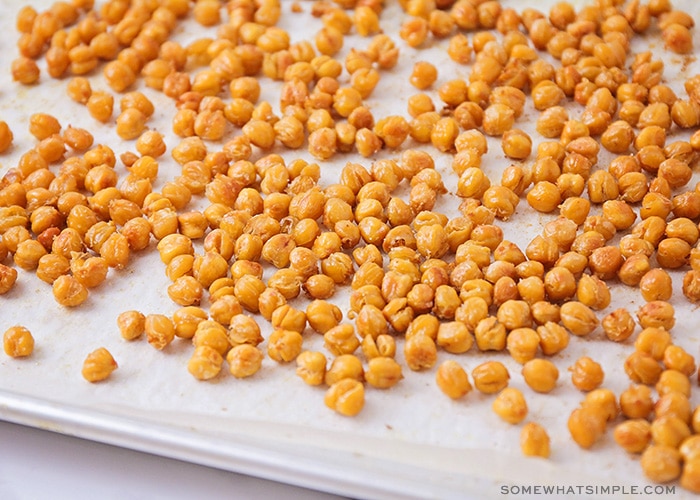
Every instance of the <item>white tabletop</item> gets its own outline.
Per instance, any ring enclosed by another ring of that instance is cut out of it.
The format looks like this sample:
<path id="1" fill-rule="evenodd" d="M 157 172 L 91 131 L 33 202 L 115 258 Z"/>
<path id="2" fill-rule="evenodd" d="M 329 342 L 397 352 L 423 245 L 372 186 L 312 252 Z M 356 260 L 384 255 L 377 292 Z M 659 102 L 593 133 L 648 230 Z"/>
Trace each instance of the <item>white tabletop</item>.
<path id="1" fill-rule="evenodd" d="M 333 500 L 341 497 L 266 480 L 147 454 L 5 422 L 0 422 L 0 497 L 4 500 L 31 500 L 43 498 L 79 500 L 97 498 L 104 500 L 153 500 L 164 499 L 173 500 L 197 498 L 215 499 L 222 498 L 231 499 L 276 498 L 314 500 Z"/>

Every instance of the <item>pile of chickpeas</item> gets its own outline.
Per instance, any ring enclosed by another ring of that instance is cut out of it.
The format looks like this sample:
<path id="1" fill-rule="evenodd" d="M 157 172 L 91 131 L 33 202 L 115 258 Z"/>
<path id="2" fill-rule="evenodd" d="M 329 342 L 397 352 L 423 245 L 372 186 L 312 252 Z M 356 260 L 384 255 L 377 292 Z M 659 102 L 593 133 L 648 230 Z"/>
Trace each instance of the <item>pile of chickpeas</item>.
<path id="1" fill-rule="evenodd" d="M 700 186 L 689 187 L 700 152 L 700 75 L 687 79 L 683 97 L 664 84 L 664 63 L 649 52 L 631 53 L 631 43 L 639 35 L 658 33 L 669 53 L 692 54 L 694 18 L 663 0 L 596 0 L 579 10 L 563 1 L 544 12 L 528 7 L 519 12 L 488 0 L 397 0 L 405 15 L 397 34 L 382 30 L 383 0 L 324 0 L 284 3 L 279 0 L 110 0 L 95 6 L 93 0 L 67 0 L 41 12 L 22 6 L 16 20 L 19 54 L 10 67 L 15 82 L 40 86 L 44 76 L 37 61 L 43 57 L 48 77 L 64 80 L 67 95 L 98 123 L 111 125 L 119 139 L 132 142 L 134 151 L 116 151 L 107 144 L 96 144 L 89 130 L 65 125 L 48 113 L 33 113 L 27 126 L 37 141 L 0 180 L 0 295 L 10 292 L 23 269 L 50 285 L 57 304 L 69 308 L 81 306 L 114 270 L 128 268 L 133 253 L 157 250 L 170 282 L 166 293 L 178 308 L 172 315 L 125 310 L 116 321 L 123 339 L 143 338 L 160 351 L 179 338 L 194 344 L 186 369 L 198 380 L 212 380 L 226 368 L 237 379 L 256 375 L 266 356 L 279 364 L 296 363 L 296 373 L 307 385 L 326 386 L 325 405 L 342 415 L 355 416 L 364 408 L 366 385 L 386 390 L 401 382 L 404 370 L 434 370 L 436 387 L 451 399 L 462 399 L 473 389 L 493 396 L 493 411 L 506 422 L 519 425 L 529 416 L 525 393 L 509 385 L 510 372 L 495 356 L 467 373 L 458 359 L 470 350 L 506 352 L 521 366 L 524 382 L 535 393 L 550 393 L 559 383 L 560 371 L 550 358 L 565 350 L 572 337 L 587 337 L 600 327 L 609 341 L 634 344 L 623 365 L 632 385 L 619 395 L 604 387 L 605 367 L 586 355 L 569 368 L 572 385 L 586 395 L 567 421 L 572 439 L 584 449 L 594 446 L 612 424 L 614 439 L 625 451 L 641 455 L 642 472 L 653 482 L 679 481 L 682 487 L 700 493 L 700 412 L 689 399 L 697 362 L 669 334 L 675 323 L 671 269 L 682 271 L 682 292 L 690 302 L 700 302 Z M 383 79 L 402 63 L 402 52 L 445 42 L 449 59 L 469 70 L 467 78 L 452 78 L 435 89 L 439 68 L 424 59 L 414 64 L 408 81 L 417 91 L 406 99 L 407 115 L 376 116 L 368 102 Z M 505 239 L 500 222 L 514 217 L 522 199 L 533 211 L 552 215 L 524 249 Z M 165 134 L 148 127 L 156 109 L 139 84 L 164 95 L 174 104 L 171 131 L 178 143 L 168 151 Z M 321 29 L 296 43 L 278 23 L 281 17 L 308 10 L 321 21 Z M 99 347 L 86 358 L 82 374 L 90 383 L 106 380 L 118 365 L 108 350 Z M 522 425 L 521 448 L 525 456 L 550 456 L 548 431 L 533 421 Z M 4 352 L 11 357 L 31 356 L 35 341 L 27 328 L 15 325 L 4 332 Z M 638 288 L 645 303 L 633 314 L 623 307 L 600 316 L 611 304 L 612 282 Z M 171 38 L 179 23 L 189 16 L 211 33 L 184 45 Z M 510 164 L 494 179 L 481 166 L 495 138 Z M 538 111 L 535 138 L 517 127 L 528 102 Z M 320 184 L 325 161 L 348 158 L 333 184 Z M 440 196 L 460 197 L 459 215 L 452 218 L 435 210 Z M 434 157 L 447 153 L 457 184 L 446 185 Z M 180 172 L 154 189 L 167 152 Z M 14 124 L 0 122 L 0 153 L 12 146 Z M 304 349 L 309 330 L 323 336 L 324 351 Z M 330 299 L 342 286 L 349 286 L 349 306 L 343 310 Z M 260 99 L 272 81 L 280 86 L 278 104 Z M 365 48 L 340 52 L 353 35 L 368 39 Z M 89 76 L 100 74 L 111 91 L 93 90 Z M 609 164 L 598 163 L 601 152 L 612 156 Z M 315 163 L 299 158 L 304 147 Z M 439 104 L 426 91 L 436 90 Z"/>

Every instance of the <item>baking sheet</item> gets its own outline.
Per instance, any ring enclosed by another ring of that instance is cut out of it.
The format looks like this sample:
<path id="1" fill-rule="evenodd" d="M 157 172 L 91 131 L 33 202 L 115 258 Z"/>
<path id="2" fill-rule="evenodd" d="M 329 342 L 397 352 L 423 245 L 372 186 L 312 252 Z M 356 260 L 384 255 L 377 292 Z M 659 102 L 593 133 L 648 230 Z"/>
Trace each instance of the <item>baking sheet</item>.
<path id="1" fill-rule="evenodd" d="M 100 441 L 359 498 L 481 498 L 502 496 L 501 487 L 528 485 L 647 485 L 637 461 L 614 445 L 611 425 L 604 439 L 588 452 L 571 442 L 565 420 L 584 396 L 572 387 L 566 367 L 585 354 L 605 366 L 605 386 L 618 394 L 630 384 L 621 365 L 632 349 L 631 340 L 619 346 L 606 340 L 600 329 L 586 339 L 572 338 L 568 349 L 555 359 L 560 371 L 560 385 L 549 394 L 536 394 L 524 385 L 519 366 L 505 353 L 469 353 L 457 356 L 440 353 L 440 360 L 455 358 L 469 371 L 487 359 L 499 359 L 510 369 L 511 385 L 524 391 L 529 405 L 528 419 L 545 425 L 553 442 L 550 461 L 522 457 L 518 445 L 520 427 L 503 423 L 491 410 L 492 398 L 473 392 L 456 403 L 438 392 L 434 382 L 435 368 L 417 373 L 404 368 L 404 380 L 387 392 L 367 387 L 365 409 L 355 418 L 343 418 L 323 406 L 324 389 L 305 385 L 294 373 L 294 364 L 280 365 L 266 358 L 261 371 L 248 381 L 223 375 L 210 382 L 197 382 L 185 369 L 192 345 L 179 339 L 159 353 L 143 340 L 124 342 L 116 327 L 116 315 L 125 310 L 170 314 L 178 308 L 166 295 L 168 280 L 153 244 L 150 251 L 135 254 L 128 269 L 110 272 L 107 282 L 93 291 L 83 307 L 67 310 L 55 304 L 49 286 L 21 269 L 15 289 L 0 298 L 0 330 L 19 323 L 31 329 L 37 345 L 29 359 L 0 358 L 0 418 Z M 40 87 L 22 87 L 12 83 L 8 66 L 17 53 L 14 35 L 0 40 L 0 119 L 8 121 L 15 135 L 14 147 L 0 158 L 2 173 L 35 143 L 27 130 L 29 115 L 40 111 L 53 113 L 63 124 L 89 128 L 98 143 L 108 144 L 117 154 L 134 150 L 134 144 L 116 139 L 110 127 L 96 123 L 85 110 L 65 97 L 66 80 L 52 80 L 43 72 Z M 444 53 L 446 40 L 424 50 L 407 49 L 395 35 L 402 52 L 397 69 L 385 73 L 369 103 L 376 117 L 406 113 L 406 99 L 415 91 L 405 83 L 415 60 L 429 60 L 439 68 L 438 84 L 456 77 L 468 77 L 470 67 L 454 65 Z M 697 309 L 687 304 L 680 291 L 680 273 L 674 273 L 677 324 L 672 332 L 675 343 L 698 355 Z M 121 366 L 106 383 L 87 384 L 79 373 L 85 354 L 100 346 L 107 347 Z M 523 248 L 552 215 L 533 214 L 522 199 L 516 214 L 504 227 L 505 237 Z M 305 12 L 291 14 L 291 2 L 284 0 L 281 25 L 292 34 L 292 42 L 308 38 L 320 24 L 310 16 L 311 2 L 299 2 Z M 665 75 L 680 97 L 683 80 L 698 71 L 695 59 L 667 54 Z M 150 89 L 136 86 L 154 101 L 157 111 L 148 126 L 169 134 L 173 103 Z M 599 316 L 623 304 L 633 312 L 644 303 L 637 291 L 615 285 L 613 304 Z M 334 182 L 346 161 L 357 161 L 369 167 L 370 160 L 338 154 L 323 166 L 323 185 Z M 503 157 L 497 141 L 492 141 L 483 167 L 493 180 L 510 162 Z M 386 33 L 395 33 L 403 15 L 395 1 L 388 0 L 381 22 Z M 24 2 L 12 1 L 0 7 L 0 30 L 14 34 L 15 12 Z M 207 33 L 190 21 L 177 28 L 174 38 L 184 43 Z M 436 154 L 436 163 L 451 193 L 457 184 L 447 156 Z M 156 188 L 177 175 L 179 166 L 165 153 Z M 529 106 L 516 124 L 534 137 L 535 111 Z M 442 198 L 435 210 L 455 215 L 458 200 L 449 193 Z M 305 332 L 305 349 L 322 349 L 322 336 Z M 268 81 L 261 96 L 277 107 L 277 87 Z M 502 3 L 521 9 L 530 4 L 545 11 L 554 1 Z M 370 40 L 348 36 L 342 55 L 352 47 L 364 48 Z M 700 7 L 688 0 L 674 5 L 700 16 Z M 94 89 L 109 90 L 98 72 L 91 77 Z M 332 299 L 347 312 L 346 289 Z M 649 40 L 638 46 L 660 50 L 661 42 Z M 314 159 L 303 149 L 284 156 Z M 396 158 L 401 152 L 383 151 L 377 157 Z M 35 0 L 32 5 L 42 10 L 52 2 Z M 674 498 L 687 496 L 678 486 Z M 167 138 L 170 150 L 178 140 Z M 127 171 L 118 164 L 120 177 Z M 397 359 L 403 360 L 399 343 Z"/>

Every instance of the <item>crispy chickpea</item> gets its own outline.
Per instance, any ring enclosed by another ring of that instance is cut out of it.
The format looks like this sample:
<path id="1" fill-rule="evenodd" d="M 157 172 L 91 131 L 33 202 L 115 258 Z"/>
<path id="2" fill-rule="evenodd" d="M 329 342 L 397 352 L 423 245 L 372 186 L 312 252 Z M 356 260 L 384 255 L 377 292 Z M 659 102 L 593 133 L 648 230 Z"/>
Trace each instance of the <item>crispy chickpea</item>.
<path id="1" fill-rule="evenodd" d="M 38 82 L 40 75 L 40 69 L 34 60 L 23 56 L 20 56 L 12 61 L 11 69 L 13 80 L 25 85 L 30 85 Z"/>
<path id="2" fill-rule="evenodd" d="M 472 388 L 465 370 L 460 364 L 453 360 L 447 360 L 440 364 L 436 373 L 436 382 L 441 391 L 446 395 L 452 399 L 458 399 L 466 395 Z"/>
<path id="3" fill-rule="evenodd" d="M 503 133 L 501 145 L 504 153 L 507 157 L 518 160 L 524 160 L 530 155 L 532 148 L 532 141 L 528 134 L 518 129 L 510 129 Z"/>
<path id="4" fill-rule="evenodd" d="M 423 334 L 416 334 L 407 338 L 404 344 L 404 356 L 407 364 L 411 370 L 417 371 L 430 368 L 434 365 L 437 359 L 437 351 L 435 342 L 430 336 Z"/>
<path id="5" fill-rule="evenodd" d="M 118 365 L 109 351 L 106 348 L 102 347 L 87 355 L 82 367 L 82 376 L 88 381 L 92 383 L 103 381 L 109 377 L 113 371 L 117 369 Z"/>
<path id="6" fill-rule="evenodd" d="M 145 128 L 146 117 L 142 112 L 135 108 L 129 108 L 121 112 L 121 113 L 117 118 L 117 133 L 122 139 L 127 140 L 137 139 L 143 132 Z"/>
<path id="7" fill-rule="evenodd" d="M 577 389 L 584 391 L 592 391 L 602 384 L 604 377 L 604 373 L 601 365 L 588 357 L 585 356 L 578 359 L 575 364 L 568 369 L 571 373 L 572 382 Z"/>
<path id="8" fill-rule="evenodd" d="M 188 371 L 199 381 L 210 380 L 216 377 L 220 372 L 223 365 L 223 358 L 220 352 L 208 345 L 197 345 L 188 361 L 187 367 Z"/>
<path id="9" fill-rule="evenodd" d="M 651 301 L 641 306 L 637 312 L 637 316 L 640 326 L 645 329 L 649 327 L 659 327 L 668 331 L 672 329 L 675 324 L 675 312 L 673 306 L 667 302 L 661 301 Z"/>
<path id="10" fill-rule="evenodd" d="M 436 81 L 438 74 L 437 68 L 432 63 L 425 61 L 420 61 L 415 63 L 409 80 L 412 85 L 418 89 L 423 90 L 427 89 Z"/>
<path id="11" fill-rule="evenodd" d="M 0 121 L 0 153 L 7 151 L 11 145 L 14 139 L 14 135 L 6 121 Z"/>
<path id="12" fill-rule="evenodd" d="M 364 387 L 362 383 L 353 379 L 347 378 L 339 381 L 330 386 L 325 395 L 324 402 L 328 407 L 345 416 L 355 416 L 363 409 L 365 400 L 364 395 Z"/>
<path id="13" fill-rule="evenodd" d="M 76 278 L 70 275 L 61 275 L 53 282 L 53 291 L 54 297 L 59 304 L 66 307 L 74 307 L 83 303 L 88 297 L 88 289 L 80 283 Z"/>
<path id="14" fill-rule="evenodd" d="M 678 450 L 669 446 L 653 444 L 647 447 L 642 454 L 640 462 L 644 475 L 655 482 L 660 483 L 670 482 L 678 478 L 681 474 L 681 456 Z"/>
<path id="15" fill-rule="evenodd" d="M 37 240 L 27 239 L 17 244 L 13 258 L 14 263 L 19 267 L 25 270 L 36 270 L 40 260 L 43 256 L 47 254 L 46 248 Z"/>
<path id="16" fill-rule="evenodd" d="M 662 372 L 656 385 L 657 393 L 661 396 L 675 392 L 680 393 L 690 398 L 690 382 L 687 375 L 679 371 L 671 369 L 667 369 Z"/>
<path id="17" fill-rule="evenodd" d="M 541 393 L 549 393 L 555 388 L 559 376 L 559 372 L 556 366 L 551 361 L 542 359 L 533 359 L 528 361 L 523 365 L 522 374 L 527 385 L 535 391 Z"/>
<path id="18" fill-rule="evenodd" d="M 606 419 L 601 410 L 591 406 L 583 406 L 574 410 L 569 417 L 567 425 L 571 435 L 575 442 L 582 448 L 586 449 L 590 448 L 601 438 L 605 431 Z"/>
<path id="19" fill-rule="evenodd" d="M 329 386 L 343 379 L 348 378 L 362 382 L 365 378 L 365 372 L 362 363 L 358 357 L 351 354 L 346 354 L 335 357 L 330 366 L 327 370 L 326 369 L 324 383 Z"/>
<path id="20" fill-rule="evenodd" d="M 665 27 L 661 33 L 665 43 L 665 47 L 679 54 L 686 54 L 692 52 L 693 47 L 692 35 L 687 26 L 677 23 L 672 23 Z"/>
<path id="21" fill-rule="evenodd" d="M 279 363 L 285 363 L 293 361 L 301 352 L 303 339 L 300 333 L 292 330 L 275 329 L 269 337 L 267 351 L 270 358 Z"/>
<path id="22" fill-rule="evenodd" d="M 650 384 L 654 384 L 658 381 L 663 369 L 657 360 L 650 354 L 645 352 L 635 351 L 626 358 L 624 365 L 625 372 L 632 381 L 636 383 Z"/>
<path id="23" fill-rule="evenodd" d="M 88 79 L 84 77 L 77 76 L 70 80 L 67 85 L 67 95 L 73 100 L 81 104 L 87 104 L 88 101 L 92 93 L 91 85 Z"/>
<path id="24" fill-rule="evenodd" d="M 162 350 L 171 343 L 175 336 L 175 326 L 171 318 L 161 314 L 150 314 L 146 316 L 144 327 L 144 330 L 146 334 L 148 343 L 158 350 Z"/>
<path id="25" fill-rule="evenodd" d="M 256 346 L 263 341 L 260 328 L 256 321 L 253 317 L 243 314 L 236 314 L 230 317 L 227 336 L 230 345 L 235 346 L 245 344 Z"/>
<path id="26" fill-rule="evenodd" d="M 29 329 L 23 326 L 18 325 L 8 328 L 3 335 L 3 351 L 9 356 L 15 358 L 28 356 L 32 354 L 34 347 L 34 339 Z"/>
<path id="27" fill-rule="evenodd" d="M 235 378 L 247 378 L 253 375 L 259 371 L 262 365 L 264 355 L 261 350 L 254 346 L 249 344 L 241 344 L 230 349 L 226 356 L 226 360 L 229 366 L 229 371 Z"/>
<path id="28" fill-rule="evenodd" d="M 495 413 L 505 421 L 511 424 L 516 424 L 522 422 L 527 415 L 528 409 L 526 401 L 521 391 L 515 388 L 507 387 L 500 391 L 492 403 L 492 407 Z"/>
<path id="29" fill-rule="evenodd" d="M 0 263 L 0 296 L 10 291 L 14 285 L 17 279 L 18 273 L 16 269 L 10 267 Z"/>
<path id="30" fill-rule="evenodd" d="M 657 401 L 653 406 L 654 414 L 657 418 L 665 415 L 676 416 L 685 422 L 689 422 L 695 430 L 697 427 L 695 413 L 692 408 L 688 397 L 678 392 L 671 392 L 659 397 Z"/>
<path id="31" fill-rule="evenodd" d="M 651 269 L 640 278 L 639 285 L 641 294 L 644 299 L 648 301 L 654 301 L 656 300 L 667 301 L 671 298 L 673 289 L 670 275 L 664 269 Z"/>
<path id="32" fill-rule="evenodd" d="M 145 332 L 145 315 L 138 311 L 134 310 L 126 311 L 119 314 L 117 318 L 117 323 L 121 336 L 126 340 L 134 340 L 140 337 Z"/>
<path id="33" fill-rule="evenodd" d="M 527 195 L 528 204 L 534 209 L 540 212 L 547 213 L 554 211 L 560 204 L 562 200 L 560 191 L 554 183 L 547 181 L 538 181 L 531 189 Z"/>
<path id="34" fill-rule="evenodd" d="M 324 300 L 314 300 L 306 307 L 306 319 L 312 329 L 319 333 L 324 334 L 332 328 L 338 325 L 342 318 L 342 312 L 337 306 Z"/>
<path id="35" fill-rule="evenodd" d="M 108 63 L 105 66 L 103 70 L 103 74 L 109 86 L 116 92 L 122 92 L 131 86 L 136 81 L 136 75 L 133 69 L 123 61 L 115 60 Z"/>
<path id="36" fill-rule="evenodd" d="M 652 397 L 651 389 L 647 386 L 639 384 L 631 386 L 620 394 L 619 402 L 622 414 L 628 418 L 633 419 L 646 419 L 654 408 L 654 403 Z"/>
<path id="37" fill-rule="evenodd" d="M 323 353 L 316 351 L 303 351 L 296 357 L 296 373 L 306 384 L 315 386 L 323 384 L 325 379 L 326 371 L 326 365 L 327 361 L 325 356 Z"/>
<path id="38" fill-rule="evenodd" d="M 482 124 L 485 133 L 490 136 L 502 136 L 506 131 L 511 129 L 514 123 L 515 117 L 515 111 L 506 105 L 504 104 L 497 103 L 491 105 L 485 109 Z"/>
<path id="39" fill-rule="evenodd" d="M 609 339 L 618 342 L 626 341 L 634 332 L 635 326 L 634 320 L 629 312 L 623 308 L 618 308 L 605 316 L 601 322 L 604 332 Z"/>
<path id="40" fill-rule="evenodd" d="M 686 462 L 694 460 L 698 457 L 698 446 L 700 443 L 700 438 L 695 436 L 691 436 L 683 441 L 680 446 L 679 450 L 683 458 Z"/>
<path id="41" fill-rule="evenodd" d="M 626 451 L 629 453 L 641 453 L 650 445 L 652 436 L 651 431 L 651 425 L 647 420 L 641 419 L 632 419 L 621 423 L 616 426 L 613 434 L 615 442 Z"/>
<path id="42" fill-rule="evenodd" d="M 475 388 L 484 394 L 494 394 L 499 392 L 507 386 L 510 376 L 506 367 L 501 362 L 495 361 L 488 361 L 477 366 L 472 372 L 472 377 Z"/>
<path id="43" fill-rule="evenodd" d="M 437 334 L 436 341 L 437 345 L 441 347 L 448 352 L 455 353 L 460 353 L 467 352 L 473 344 L 474 340 L 467 327 L 464 323 L 453 321 L 440 324 Z"/>
<path id="44" fill-rule="evenodd" d="M 520 445 L 523 455 L 528 456 L 536 456 L 546 458 L 548 458 L 550 454 L 550 439 L 544 427 L 534 422 L 529 422 L 521 428 L 520 441 Z"/>
<path id="45" fill-rule="evenodd" d="M 403 377 L 401 367 L 392 357 L 377 356 L 369 360 L 367 369 L 364 375 L 365 379 L 371 386 L 382 389 L 390 388 L 397 384 Z"/>
<path id="46" fill-rule="evenodd" d="M 700 475 L 700 461 L 696 458 L 684 458 L 684 462 L 683 469 L 680 480 L 681 487 L 694 493 L 698 493 L 700 490 L 700 485 L 697 477 Z"/>
<path id="47" fill-rule="evenodd" d="M 572 334 L 579 336 L 584 336 L 589 334 L 597 328 L 599 321 L 596 315 L 588 306 L 576 301 L 569 301 L 562 305 L 560 311 L 560 315 L 562 323 Z"/>
<path id="48" fill-rule="evenodd" d="M 674 345 L 668 345 L 664 351 L 663 361 L 664 365 L 667 369 L 676 370 L 689 377 L 696 371 L 696 365 L 693 356 L 686 352 L 682 347 Z"/>

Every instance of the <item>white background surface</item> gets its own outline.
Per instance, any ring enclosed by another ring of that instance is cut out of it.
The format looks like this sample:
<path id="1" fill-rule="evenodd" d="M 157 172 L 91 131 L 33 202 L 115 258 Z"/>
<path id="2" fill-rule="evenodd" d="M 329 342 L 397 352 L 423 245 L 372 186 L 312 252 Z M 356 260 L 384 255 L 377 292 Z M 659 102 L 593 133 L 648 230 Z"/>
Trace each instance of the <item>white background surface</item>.
<path id="1" fill-rule="evenodd" d="M 26 323 L 37 339 L 37 350 L 30 361 L 0 359 L 0 389 L 39 398 L 162 424 L 179 432 L 180 427 L 213 432 L 220 443 L 232 439 L 232 428 L 246 422 L 253 436 L 277 439 L 276 444 L 297 445 L 291 463 L 308 451 L 318 464 L 313 473 L 333 465 L 328 457 L 345 459 L 337 469 L 348 475 L 347 463 L 366 468 L 368 455 L 395 464 L 394 475 L 379 470 L 371 477 L 357 467 L 358 485 L 373 485 L 401 474 L 429 488 L 407 465 L 425 471 L 425 477 L 474 484 L 473 474 L 489 482 L 490 497 L 505 479 L 592 484 L 596 481 L 630 484 L 645 483 L 638 464 L 617 447 L 609 434 L 591 453 L 577 449 L 566 430 L 566 416 L 583 397 L 572 389 L 566 370 L 578 356 L 589 355 L 606 366 L 606 386 L 618 393 L 629 385 L 621 366 L 632 345 L 611 345 L 600 331 L 586 339 L 574 339 L 565 353 L 557 359 L 561 374 L 560 385 L 551 395 L 527 394 L 531 418 L 548 427 L 553 443 L 552 461 L 542 463 L 521 458 L 518 446 L 519 428 L 496 420 L 490 409 L 491 399 L 475 393 L 457 403 L 446 399 L 434 386 L 434 373 L 404 373 L 405 378 L 392 392 L 368 391 L 367 406 L 356 419 L 343 419 L 322 406 L 322 391 L 307 387 L 296 378 L 291 367 L 278 366 L 267 359 L 260 374 L 244 384 L 227 377 L 205 385 L 194 380 L 184 369 L 190 346 L 178 342 L 163 353 L 153 351 L 144 341 L 129 344 L 119 339 L 114 320 L 119 312 L 136 307 L 146 313 L 168 313 L 173 306 L 164 294 L 167 281 L 154 253 L 136 258 L 127 271 L 110 274 L 108 286 L 94 292 L 85 307 L 68 313 L 55 304 L 45 284 L 23 272 L 16 290 L 6 298 L 13 306 L 2 309 L 2 320 L 8 324 Z M 0 427 L 0 500 L 7 498 L 79 498 L 78 490 L 93 498 L 293 498 L 299 490 L 210 469 L 2 423 Z M 12 153 L 2 159 L 5 168 L 34 143 L 23 126 L 31 113 L 48 108 L 65 124 L 91 128 L 98 142 L 108 140 L 118 154 L 134 147 L 114 140 L 113 130 L 98 125 L 79 107 L 64 99 L 64 82 L 51 81 L 44 72 L 41 86 L 15 91 L 7 73 L 8 58 L 15 55 L 14 10 L 25 1 L 0 0 L 0 27 L 13 35 L 4 37 L 0 63 L 0 114 L 13 124 L 16 141 Z M 403 50 L 400 70 L 386 74 L 370 102 L 378 117 L 389 114 L 388 110 L 404 114 L 407 90 L 392 93 L 392 82 L 401 90 L 413 62 L 444 54 L 443 46 L 431 51 Z M 78 368 L 87 352 L 100 345 L 108 346 L 121 365 L 108 384 L 88 385 L 80 377 Z M 673 339 L 693 354 L 699 353 L 694 313 L 677 290 L 673 303 L 679 312 Z M 506 231 L 506 237 L 523 247 L 549 218 L 531 213 L 523 200 Z M 460 360 L 469 371 L 486 359 L 501 359 L 512 372 L 511 385 L 525 390 L 519 366 L 506 356 L 472 352 Z M 681 73 L 682 59 L 666 55 L 666 77 L 681 96 L 681 79 L 699 71 L 696 63 Z M 615 287 L 615 307 L 622 304 L 634 312 L 642 302 L 636 290 Z M 506 163 L 496 142 L 483 166 L 493 178 Z M 456 69 L 436 62 L 441 71 L 437 85 L 456 77 L 467 77 L 469 66 Z M 285 26 L 298 40 L 307 25 L 287 16 Z M 168 128 L 171 107 L 166 107 L 149 126 Z M 437 164 L 453 192 L 455 179 L 444 157 Z M 168 155 L 163 159 L 161 181 L 169 180 L 173 172 Z M 531 110 L 516 124 L 529 131 L 535 116 Z M 687 0 L 673 5 L 696 12 L 699 4 Z M 381 20 L 388 26 L 401 18 L 389 12 Z M 332 163 L 324 168 L 325 185 L 333 179 Z M 347 39 L 346 51 L 353 43 L 364 48 L 368 40 Z M 445 196 L 439 211 L 455 203 L 454 197 Z M 106 88 L 96 71 L 94 88 Z M 544 11 L 554 1 L 536 3 Z M 521 10 L 528 2 L 509 1 Z M 315 498 L 305 491 L 297 498 Z M 453 490 L 464 497 L 463 486 Z M 34 0 L 37 7 L 51 2 Z M 311 334 L 307 341 L 321 344 Z M 304 149 L 298 156 L 311 159 Z M 337 157 L 338 165 L 350 158 Z M 437 476 L 441 470 L 452 477 Z M 62 102 L 47 95 L 62 96 Z M 145 90 L 156 101 L 158 95 Z"/>
<path id="2" fill-rule="evenodd" d="M 342 497 L 283 484 L 111 446 L 6 422 L 0 422 L 0 499 L 5 500 L 33 500 L 43 498 L 58 500 L 78 500 L 98 498 L 102 500 L 173 500 L 198 498 L 238 500 L 256 498 L 276 498 L 314 500 L 338 500 Z"/>

